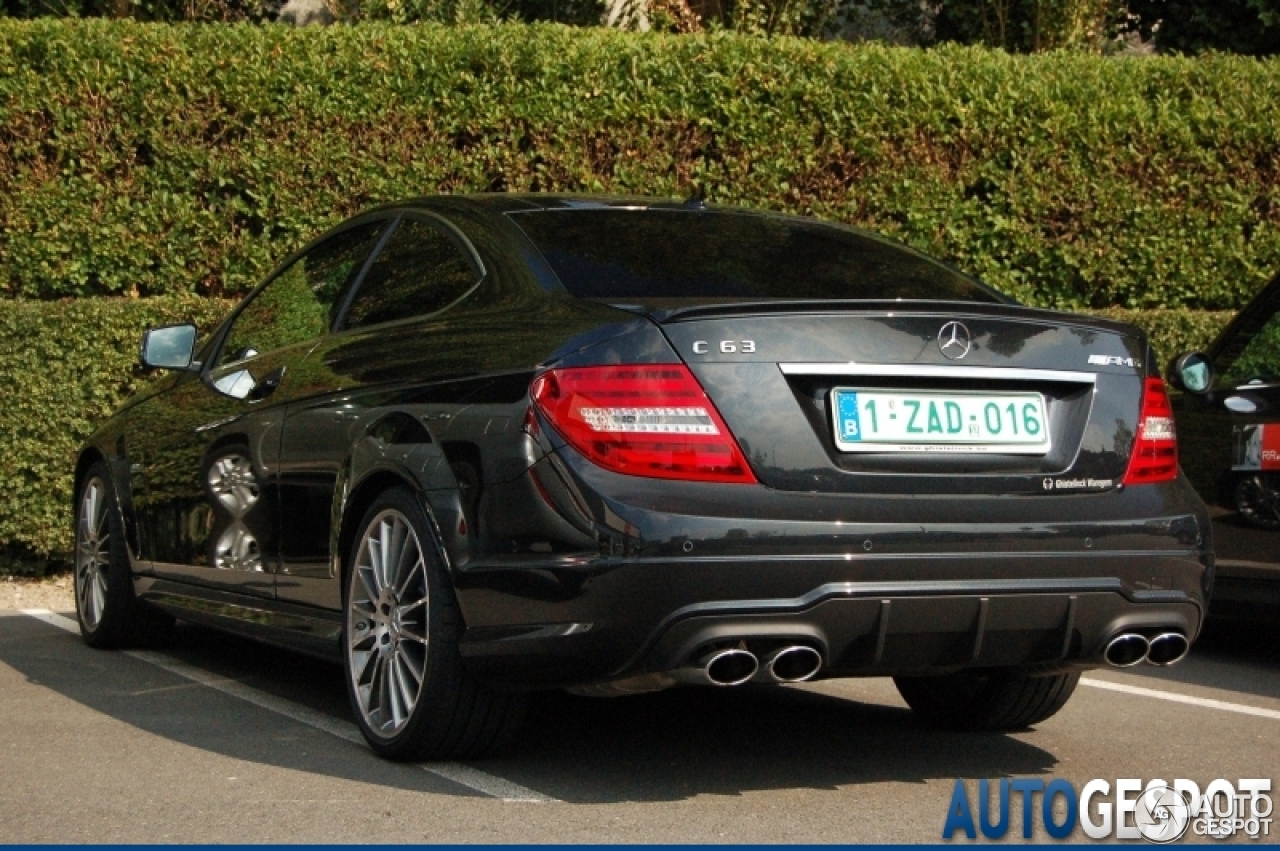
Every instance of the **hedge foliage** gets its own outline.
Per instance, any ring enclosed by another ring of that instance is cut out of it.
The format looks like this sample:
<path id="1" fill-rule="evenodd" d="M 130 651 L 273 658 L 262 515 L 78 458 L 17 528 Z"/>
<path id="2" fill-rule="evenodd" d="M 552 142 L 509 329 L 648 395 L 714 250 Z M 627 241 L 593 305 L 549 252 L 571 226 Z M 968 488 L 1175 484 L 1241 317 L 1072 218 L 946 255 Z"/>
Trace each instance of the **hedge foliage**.
<path id="1" fill-rule="evenodd" d="M 137 363 L 142 330 L 151 325 L 191 320 L 209 329 L 227 312 L 228 302 L 185 295 L 152 299 L 81 299 L 53 302 L 0 300 L 0 386 L 5 387 L 5 404 L 0 410 L 0 445 L 5 451 L 5 463 L 0 469 L 0 545 L 12 551 L 39 556 L 71 550 L 71 494 L 75 457 L 84 439 L 128 396 L 148 380 Z"/>
<path id="2" fill-rule="evenodd" d="M 6 404 L 0 410 L 0 445 L 6 449 L 6 463 L 0 471 L 0 551 L 41 557 L 71 550 L 71 496 L 74 461 L 80 444 L 113 409 L 147 380 L 136 363 L 141 333 L 149 325 L 192 320 L 205 329 L 212 328 L 231 306 L 226 300 L 174 296 L 149 299 L 106 298 L 47 302 L 20 300 L 0 301 L 0 386 L 6 387 Z M 1184 349 L 1203 348 L 1233 314 L 1162 311 L 1107 311 L 1108 316 L 1144 326 L 1164 359 Z"/>
<path id="3" fill-rule="evenodd" d="M 567 190 L 685 196 L 698 186 L 714 201 L 815 214 L 881 230 L 949 259 L 1030 303 L 1060 307 L 1237 309 L 1280 265 L 1280 62 L 1233 57 L 1112 59 L 1063 53 L 1029 56 L 951 46 L 928 51 L 719 34 L 682 37 L 541 25 L 454 28 L 368 25 L 321 28 L 178 26 L 99 21 L 0 21 L 0 294 L 42 299 L 81 295 L 242 293 L 276 258 L 325 226 L 374 202 L 436 191 Z"/>
<path id="4" fill-rule="evenodd" d="M 1162 372 L 1172 358 L 1181 353 L 1206 349 L 1210 343 L 1235 315 L 1235 311 L 1193 311 L 1113 309 L 1089 312 L 1116 320 L 1133 324 L 1144 330 L 1161 361 L 1158 365 Z"/>

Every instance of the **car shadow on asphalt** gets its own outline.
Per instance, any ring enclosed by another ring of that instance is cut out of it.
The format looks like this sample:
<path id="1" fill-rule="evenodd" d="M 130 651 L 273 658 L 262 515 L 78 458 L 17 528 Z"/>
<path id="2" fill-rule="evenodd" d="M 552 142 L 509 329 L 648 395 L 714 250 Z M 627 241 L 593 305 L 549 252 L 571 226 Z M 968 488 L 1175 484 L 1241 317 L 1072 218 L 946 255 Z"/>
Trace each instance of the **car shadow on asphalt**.
<path id="1" fill-rule="evenodd" d="M 245 762 L 405 790 L 484 798 L 481 793 L 459 786 L 413 766 L 379 759 L 361 743 L 347 742 L 231 696 L 217 692 L 125 654 L 92 650 L 78 638 L 29 617 L 0 616 L 0 664 L 14 669 L 30 683 L 161 739 Z M 198 628 L 181 627 L 166 654 L 204 670 L 333 715 L 334 700 L 339 698 L 337 718 L 350 719 L 337 666 Z M 107 742 L 96 758 L 113 759 L 138 771 L 149 760 L 172 759 L 172 748 L 149 753 L 111 753 L 124 745 Z M 65 711 L 52 701 L 42 713 L 52 719 Z M 76 722 L 75 716 L 54 726 Z M 40 747 L 60 747 L 45 741 Z"/>
<path id="2" fill-rule="evenodd" d="M 754 790 L 829 789 L 859 784 L 1052 773 L 1058 761 L 1052 753 L 1007 735 L 943 733 L 917 724 L 907 709 L 796 689 L 764 686 L 730 689 L 686 688 L 616 699 L 575 697 L 559 691 L 532 695 L 528 720 L 510 753 L 475 763 L 478 768 L 568 802 L 589 803 L 680 801 L 703 795 L 735 795 Z M 69 634 L 49 635 L 50 627 L 25 618 L 0 618 L 0 660 L 46 688 L 149 733 L 238 759 L 365 782 L 437 793 L 476 794 L 413 767 L 386 762 L 360 747 L 327 736 L 303 749 L 298 738 L 308 738 L 301 725 L 208 689 L 176 682 L 175 676 L 123 655 L 90 650 Z M 351 719 L 340 666 L 194 626 L 180 625 L 168 656 L 346 721 Z"/>
<path id="3" fill-rule="evenodd" d="M 886 782 L 918 783 L 961 776 L 992 777 L 1051 773 L 1058 761 L 1054 754 L 1006 735 L 949 733 L 925 728 L 905 709 L 792 688 L 752 686 L 732 689 L 680 688 L 644 695 L 608 699 L 575 697 L 561 692 L 538 694 L 514 759 L 482 762 L 478 766 L 572 802 L 593 803 L 680 801 L 703 795 L 735 796 L 750 791 L 793 789 L 829 790 L 862 784 Z"/>

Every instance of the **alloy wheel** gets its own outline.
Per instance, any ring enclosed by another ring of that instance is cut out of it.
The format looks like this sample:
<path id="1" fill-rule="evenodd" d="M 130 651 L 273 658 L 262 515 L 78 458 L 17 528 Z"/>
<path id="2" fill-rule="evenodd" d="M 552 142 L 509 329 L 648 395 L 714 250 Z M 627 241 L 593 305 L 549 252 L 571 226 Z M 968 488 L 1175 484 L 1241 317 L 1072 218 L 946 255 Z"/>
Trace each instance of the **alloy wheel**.
<path id="1" fill-rule="evenodd" d="M 425 679 L 428 647 L 429 597 L 424 556 L 418 537 L 408 519 L 394 508 L 375 515 L 362 534 L 349 585 L 346 632 L 348 647 L 348 663 L 357 703 L 368 727 L 377 735 L 390 738 L 400 732 L 412 717 Z"/>
<path id="2" fill-rule="evenodd" d="M 105 607 L 111 547 L 105 484 L 100 478 L 94 477 L 87 482 L 82 493 L 77 521 L 77 537 L 75 575 L 75 591 L 80 614 L 87 628 L 94 629 L 101 621 Z"/>

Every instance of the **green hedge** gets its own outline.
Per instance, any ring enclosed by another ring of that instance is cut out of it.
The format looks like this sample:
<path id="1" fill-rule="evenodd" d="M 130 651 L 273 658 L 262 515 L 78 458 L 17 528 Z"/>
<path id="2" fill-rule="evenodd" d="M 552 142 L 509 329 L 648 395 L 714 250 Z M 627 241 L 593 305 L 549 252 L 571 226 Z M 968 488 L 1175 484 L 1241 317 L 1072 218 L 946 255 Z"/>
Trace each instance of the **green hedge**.
<path id="1" fill-rule="evenodd" d="M 1186 351 L 1204 350 L 1234 316 L 1235 311 L 1192 311 L 1111 309 L 1090 312 L 1094 314 L 1133 324 L 1144 330 L 1161 361 L 1158 365 L 1162 374 L 1170 359 Z"/>
<path id="2" fill-rule="evenodd" d="M 230 308 L 227 301 L 180 296 L 150 299 L 85 299 L 60 302 L 0 301 L 0 385 L 6 388 L 6 403 L 0 410 L 0 446 L 5 448 L 5 463 L 0 476 L 0 551 L 39 556 L 70 551 L 72 475 L 76 451 L 84 438 L 127 396 L 147 381 L 136 364 L 141 331 L 148 325 L 191 320 L 208 329 Z M 1184 349 L 1204 347 L 1230 317 L 1230 313 L 1197 313 L 1108 311 L 1106 315 L 1145 326 L 1164 359 Z"/>
<path id="3" fill-rule="evenodd" d="M 810 213 L 876 228 L 952 260 L 1030 303 L 1059 307 L 1237 309 L 1280 265 L 1280 62 L 1233 57 L 1112 59 L 1062 53 L 1027 57 L 954 46 L 929 51 L 718 34 L 680 37 L 539 25 L 455 28 L 369 25 L 294 30 L 286 27 L 146 25 L 119 21 L 0 21 L 0 295 L 33 297 L 240 293 L 286 250 L 335 220 L 377 201 L 435 191 L 571 190 L 684 196 L 698 185 L 715 201 Z"/>
<path id="4" fill-rule="evenodd" d="M 137 360 L 142 331 L 150 325 L 189 320 L 210 329 L 228 310 L 227 302 L 187 296 L 150 299 L 85 299 L 56 302 L 0 300 L 0 386 L 5 387 L 5 404 L 0 410 L 0 444 L 6 456 L 0 472 L 0 543 L 12 553 L 42 555 L 71 550 L 70 504 L 74 461 L 81 442 L 128 396 L 146 381 Z"/>

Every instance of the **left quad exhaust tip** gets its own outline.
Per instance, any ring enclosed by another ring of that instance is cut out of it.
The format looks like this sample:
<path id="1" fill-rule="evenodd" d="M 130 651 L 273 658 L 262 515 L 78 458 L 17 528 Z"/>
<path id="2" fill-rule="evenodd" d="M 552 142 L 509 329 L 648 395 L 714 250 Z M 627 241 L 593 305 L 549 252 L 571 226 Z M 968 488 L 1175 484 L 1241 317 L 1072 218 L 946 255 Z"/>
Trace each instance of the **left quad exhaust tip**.
<path id="1" fill-rule="evenodd" d="M 670 672 L 672 678 L 679 682 L 727 687 L 740 685 L 750 680 L 760 668 L 759 658 L 747 650 L 734 648 L 715 650 L 705 653 L 691 664 Z"/>
<path id="2" fill-rule="evenodd" d="M 1107 663 L 1114 667 L 1128 667 L 1139 664 L 1148 656 L 1149 644 L 1147 637 L 1137 633 L 1121 633 L 1115 637 L 1108 643 L 1104 652 L 1104 657 Z"/>
<path id="3" fill-rule="evenodd" d="M 712 684 L 720 686 L 734 686 L 743 684 L 754 676 L 759 667 L 759 661 L 755 655 L 745 650 L 732 649 L 713 653 L 704 663 L 705 675 Z"/>

